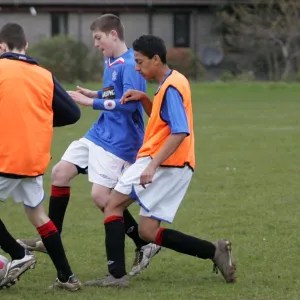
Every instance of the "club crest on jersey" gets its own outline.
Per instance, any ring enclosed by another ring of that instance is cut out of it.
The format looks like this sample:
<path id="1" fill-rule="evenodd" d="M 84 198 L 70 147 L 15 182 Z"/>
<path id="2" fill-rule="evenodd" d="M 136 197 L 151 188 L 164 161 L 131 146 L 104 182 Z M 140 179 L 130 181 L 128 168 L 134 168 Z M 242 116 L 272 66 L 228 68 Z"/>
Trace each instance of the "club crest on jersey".
<path id="1" fill-rule="evenodd" d="M 112 75 L 112 81 L 115 81 L 117 78 L 117 71 L 115 70 L 113 70 Z"/>
<path id="2" fill-rule="evenodd" d="M 106 110 L 113 110 L 116 106 L 116 102 L 112 100 L 105 100 L 104 102 L 104 106 Z"/>

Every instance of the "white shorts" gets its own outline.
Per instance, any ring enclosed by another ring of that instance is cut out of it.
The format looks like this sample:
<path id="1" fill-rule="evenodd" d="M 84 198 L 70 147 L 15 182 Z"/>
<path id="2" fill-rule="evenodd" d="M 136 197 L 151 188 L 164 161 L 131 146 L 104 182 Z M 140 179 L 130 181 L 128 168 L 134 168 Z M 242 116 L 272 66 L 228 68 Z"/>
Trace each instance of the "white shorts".
<path id="1" fill-rule="evenodd" d="M 69 162 L 75 165 L 84 170 L 88 169 L 88 177 L 90 182 L 104 186 L 108 188 L 114 188 L 116 184 L 123 174 L 126 169 L 131 165 L 129 162 L 125 161 L 85 138 L 82 138 L 71 143 L 65 152 L 61 159 L 65 161 Z"/>
<path id="2" fill-rule="evenodd" d="M 154 176 L 151 184 L 149 184 L 144 187 L 140 185 L 140 177 L 142 173 L 151 161 L 151 157 L 144 157 L 139 159 L 132 165 L 128 169 L 121 178 L 115 188 L 116 191 L 127 195 L 131 194 L 132 198 L 136 198 L 141 207 L 140 216 L 150 217 L 164 222 L 172 223 L 178 209 L 184 197 L 187 190 L 193 174 L 193 171 L 187 166 L 182 168 L 168 167 L 159 167 Z"/>
<path id="3" fill-rule="evenodd" d="M 39 177 L 31 178 L 14 179 L 10 178 L 0 177 L 0 201 L 6 201 L 11 195 L 15 202 L 22 203 L 28 207 L 34 208 L 41 204 L 44 199 L 45 194 L 43 188 L 43 176 L 37 176 Z"/>

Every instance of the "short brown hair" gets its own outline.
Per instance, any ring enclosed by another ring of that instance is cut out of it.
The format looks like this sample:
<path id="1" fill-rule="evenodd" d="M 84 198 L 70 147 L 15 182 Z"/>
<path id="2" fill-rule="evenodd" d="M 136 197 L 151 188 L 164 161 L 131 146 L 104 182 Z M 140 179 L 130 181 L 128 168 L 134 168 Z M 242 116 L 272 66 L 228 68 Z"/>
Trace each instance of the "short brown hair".
<path id="1" fill-rule="evenodd" d="M 114 30 L 117 32 L 118 36 L 121 41 L 124 41 L 124 26 L 118 16 L 111 14 L 105 14 L 97 18 L 91 25 L 89 29 L 93 31 L 98 29 L 99 30 L 107 34 Z"/>
<path id="2" fill-rule="evenodd" d="M 14 23 L 6 23 L 0 30 L 0 43 L 6 43 L 10 51 L 11 50 L 16 49 L 20 51 L 24 49 L 25 49 L 27 43 L 24 31 L 22 27 L 18 24 Z"/>

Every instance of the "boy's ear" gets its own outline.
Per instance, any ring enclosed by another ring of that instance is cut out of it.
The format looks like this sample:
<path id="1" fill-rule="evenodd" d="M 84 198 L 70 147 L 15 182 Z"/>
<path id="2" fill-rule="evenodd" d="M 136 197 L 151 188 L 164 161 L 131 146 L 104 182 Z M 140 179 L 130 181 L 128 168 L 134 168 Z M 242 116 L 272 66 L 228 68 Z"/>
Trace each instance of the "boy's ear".
<path id="1" fill-rule="evenodd" d="M 114 37 L 112 38 L 116 39 L 118 38 L 118 34 L 116 30 L 112 30 L 110 33 L 111 37 Z"/>
<path id="2" fill-rule="evenodd" d="M 9 50 L 8 49 L 8 48 L 6 44 L 4 43 L 0 43 L 0 55 L 1 55 Z"/>

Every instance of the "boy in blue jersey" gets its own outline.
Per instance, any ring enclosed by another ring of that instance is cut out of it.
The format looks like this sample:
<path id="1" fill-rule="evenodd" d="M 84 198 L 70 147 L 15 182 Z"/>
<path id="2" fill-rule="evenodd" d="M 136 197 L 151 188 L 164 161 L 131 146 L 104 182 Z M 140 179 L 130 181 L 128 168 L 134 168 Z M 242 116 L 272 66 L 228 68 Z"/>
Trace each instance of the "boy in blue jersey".
<path id="1" fill-rule="evenodd" d="M 142 76 L 135 69 L 135 64 L 133 50 L 127 48 L 124 39 L 124 26 L 116 15 L 106 14 L 97 19 L 92 23 L 91 28 L 96 47 L 103 52 L 105 59 L 105 67 L 103 79 L 103 89 L 99 91 L 92 91 L 79 87 L 76 92 L 68 92 L 74 100 L 80 104 L 92 106 L 96 110 L 103 110 L 97 122 L 93 124 L 84 137 L 71 143 L 59 163 L 52 169 L 52 189 L 49 206 L 49 216 L 61 233 L 65 213 L 70 197 L 70 181 L 79 174 L 88 174 L 89 181 L 93 183 L 91 194 L 96 205 L 103 211 L 112 190 L 126 169 L 135 161 L 137 153 L 143 141 L 144 132 L 143 111 L 141 103 L 137 101 L 123 105 L 119 101 L 127 90 L 132 89 L 145 91 L 146 83 Z M 139 237 L 137 223 L 127 209 L 124 215 L 125 230 L 127 234 L 134 242 L 136 246 L 136 253 L 134 263 L 130 275 L 138 274 L 140 270 L 148 265 L 151 258 L 160 251 L 160 247 L 154 244 L 145 242 Z M 19 240 L 21 244 L 32 250 L 46 252 L 41 239 Z"/>

